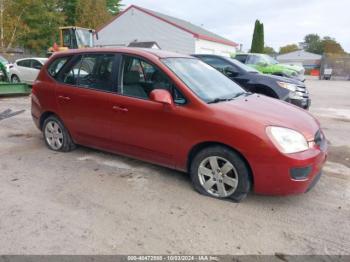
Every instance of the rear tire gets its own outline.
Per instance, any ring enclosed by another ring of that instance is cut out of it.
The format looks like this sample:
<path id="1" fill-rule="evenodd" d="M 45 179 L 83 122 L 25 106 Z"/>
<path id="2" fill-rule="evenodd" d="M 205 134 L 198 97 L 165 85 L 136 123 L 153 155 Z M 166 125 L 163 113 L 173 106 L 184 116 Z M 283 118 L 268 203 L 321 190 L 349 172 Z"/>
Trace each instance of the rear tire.
<path id="1" fill-rule="evenodd" d="M 244 160 L 234 151 L 224 146 L 213 146 L 204 149 L 197 153 L 197 155 L 193 158 L 190 169 L 190 173 L 192 181 L 194 187 L 199 193 L 216 198 L 224 199 L 228 199 L 239 202 L 245 198 L 249 192 L 251 187 L 251 181 L 248 167 Z"/>
<path id="2" fill-rule="evenodd" d="M 42 130 L 45 142 L 48 148 L 54 151 L 67 152 L 74 150 L 76 146 L 72 140 L 70 135 L 68 131 L 63 124 L 61 120 L 57 117 L 53 115 L 52 115 L 45 119 Z"/>
<path id="3" fill-rule="evenodd" d="M 16 75 L 12 75 L 11 78 L 11 82 L 14 83 L 20 83 L 21 82 L 19 77 Z"/>

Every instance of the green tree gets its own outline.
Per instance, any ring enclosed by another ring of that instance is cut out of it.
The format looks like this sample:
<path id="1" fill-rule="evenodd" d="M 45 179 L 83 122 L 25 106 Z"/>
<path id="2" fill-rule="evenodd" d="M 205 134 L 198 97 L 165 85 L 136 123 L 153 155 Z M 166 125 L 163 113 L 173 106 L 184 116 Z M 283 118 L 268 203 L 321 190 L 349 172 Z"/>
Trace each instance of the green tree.
<path id="1" fill-rule="evenodd" d="M 272 47 L 266 46 L 264 48 L 264 53 L 270 55 L 275 55 L 276 53 L 276 52 Z"/>
<path id="2" fill-rule="evenodd" d="M 324 37 L 322 41 L 322 45 L 323 53 L 341 54 L 345 54 L 345 52 L 341 45 L 334 39 L 326 36 L 327 37 Z"/>
<path id="3" fill-rule="evenodd" d="M 68 26 L 72 26 L 76 24 L 77 14 L 78 16 L 77 12 L 78 0 L 65 0 L 61 2 L 62 7 L 62 11 L 66 19 L 65 20 L 65 25 Z"/>
<path id="4" fill-rule="evenodd" d="M 305 36 L 304 41 L 304 46 L 305 51 L 318 54 L 322 54 L 323 52 L 322 42 L 320 36 L 316 34 L 309 34 Z"/>
<path id="5" fill-rule="evenodd" d="M 106 0 L 78 0 L 78 3 L 76 11 L 77 15 L 76 24 L 78 26 L 95 29 L 107 22 L 111 17 L 111 15 L 109 12 L 108 13 Z"/>
<path id="6" fill-rule="evenodd" d="M 120 0 L 106 0 L 107 9 L 110 14 L 114 16 L 115 15 L 117 15 L 120 11 L 122 5 Z"/>
<path id="7" fill-rule="evenodd" d="M 264 51 L 264 27 L 262 23 L 261 24 L 259 20 L 256 20 L 254 30 L 252 42 L 251 48 L 251 52 L 254 53 L 263 53 Z"/>
<path id="8" fill-rule="evenodd" d="M 304 48 L 306 51 L 318 54 L 330 53 L 339 54 L 345 54 L 345 52 L 341 45 L 333 38 L 326 36 L 321 39 L 321 37 L 316 34 L 308 34 L 304 39 Z"/>
<path id="9" fill-rule="evenodd" d="M 264 52 L 264 48 L 265 44 L 264 39 L 264 24 L 262 23 L 260 23 L 259 31 L 260 43 L 259 49 L 263 51 L 260 52 Z"/>
<path id="10" fill-rule="evenodd" d="M 0 29 L 2 37 L 0 43 L 0 47 L 5 52 L 11 48 L 16 47 L 23 47 L 39 54 L 44 54 L 49 47 L 58 40 L 58 27 L 66 25 L 73 25 L 92 28 L 95 29 L 110 19 L 112 15 L 119 11 L 120 4 L 120 0 L 26 0 L 0 0 L 3 5 L 3 24 Z"/>
<path id="11" fill-rule="evenodd" d="M 296 51 L 300 50 L 299 49 L 298 45 L 294 44 L 290 44 L 280 47 L 279 54 L 283 54 L 292 52 Z"/>
<path id="12" fill-rule="evenodd" d="M 4 25 L 3 29 L 4 35 L 4 45 L 5 51 L 13 47 L 21 46 L 39 54 L 44 52 L 49 46 L 55 37 L 58 26 L 63 24 L 65 18 L 61 15 L 57 15 L 60 13 L 60 0 L 18 0 L 14 1 L 4 1 Z"/>

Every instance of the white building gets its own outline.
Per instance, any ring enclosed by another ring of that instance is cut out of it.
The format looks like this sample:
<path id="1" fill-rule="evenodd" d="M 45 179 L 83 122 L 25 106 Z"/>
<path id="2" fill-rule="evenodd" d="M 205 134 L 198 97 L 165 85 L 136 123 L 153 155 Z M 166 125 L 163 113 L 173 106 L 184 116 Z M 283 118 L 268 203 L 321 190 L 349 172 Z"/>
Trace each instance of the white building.
<path id="1" fill-rule="evenodd" d="M 277 56 L 277 60 L 281 63 L 296 64 L 301 64 L 307 69 L 319 68 L 321 63 L 322 56 L 320 55 L 304 51 L 305 50 L 297 50 L 299 51 L 295 51 Z"/>
<path id="2" fill-rule="evenodd" d="M 129 46 L 130 43 L 141 42 L 155 42 L 161 49 L 180 53 L 189 54 L 207 53 L 228 56 L 235 53 L 237 45 L 236 43 L 204 29 L 204 28 L 194 25 L 186 21 L 143 8 L 133 5 L 131 5 L 108 23 L 97 30 L 98 34 L 97 46 L 104 46 L 108 47 L 119 46 Z"/>

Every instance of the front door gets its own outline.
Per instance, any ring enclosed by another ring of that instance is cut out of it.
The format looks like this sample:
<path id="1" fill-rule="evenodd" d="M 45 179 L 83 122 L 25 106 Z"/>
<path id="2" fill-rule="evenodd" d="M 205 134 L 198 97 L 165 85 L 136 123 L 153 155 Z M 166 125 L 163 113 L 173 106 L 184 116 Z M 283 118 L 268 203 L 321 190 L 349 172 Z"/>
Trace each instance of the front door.
<path id="1" fill-rule="evenodd" d="M 59 83 L 56 88 L 56 97 L 59 108 L 59 114 L 72 136 L 75 142 L 90 146 L 101 148 L 105 148 L 110 142 L 110 136 L 111 118 L 113 114 L 110 97 L 115 90 L 116 82 L 116 56 L 113 54 L 100 54 L 87 54 L 76 57 L 74 62 L 69 66 L 64 68 L 58 77 Z"/>
<path id="2" fill-rule="evenodd" d="M 114 141 L 115 149 L 129 155 L 152 162 L 174 167 L 174 155 L 181 143 L 181 139 L 179 129 L 182 128 L 178 124 L 186 102 L 184 98 L 174 86 L 167 76 L 155 66 L 141 58 L 129 56 L 123 56 L 121 79 L 119 83 L 119 95 L 112 96 L 112 103 L 115 112 L 112 123 L 112 135 L 111 139 Z M 167 89 L 175 98 L 176 106 L 171 106 L 165 105 L 151 101 L 149 97 L 150 92 L 155 89 Z"/>

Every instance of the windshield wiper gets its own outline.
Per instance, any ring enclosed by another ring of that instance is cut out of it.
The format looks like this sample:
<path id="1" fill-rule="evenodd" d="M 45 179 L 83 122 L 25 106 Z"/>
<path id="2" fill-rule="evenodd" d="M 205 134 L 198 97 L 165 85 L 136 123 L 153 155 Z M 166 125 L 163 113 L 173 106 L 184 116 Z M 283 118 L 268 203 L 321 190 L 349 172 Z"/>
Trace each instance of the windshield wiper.
<path id="1" fill-rule="evenodd" d="M 216 103 L 221 102 L 229 101 L 233 99 L 234 98 L 216 98 L 208 102 L 208 104 Z"/>
<path id="2" fill-rule="evenodd" d="M 236 94 L 233 97 L 229 98 L 216 98 L 208 102 L 208 104 L 222 102 L 230 101 L 238 97 L 243 95 L 247 96 L 253 94 L 249 92 L 240 92 Z"/>
<path id="3" fill-rule="evenodd" d="M 247 96 L 253 94 L 250 92 L 240 92 L 238 93 L 233 97 L 231 99 L 237 98 L 237 97 L 245 95 L 243 96 Z"/>

